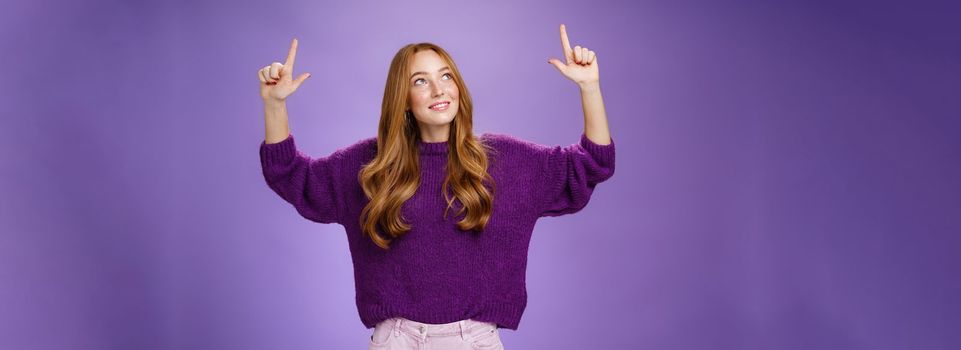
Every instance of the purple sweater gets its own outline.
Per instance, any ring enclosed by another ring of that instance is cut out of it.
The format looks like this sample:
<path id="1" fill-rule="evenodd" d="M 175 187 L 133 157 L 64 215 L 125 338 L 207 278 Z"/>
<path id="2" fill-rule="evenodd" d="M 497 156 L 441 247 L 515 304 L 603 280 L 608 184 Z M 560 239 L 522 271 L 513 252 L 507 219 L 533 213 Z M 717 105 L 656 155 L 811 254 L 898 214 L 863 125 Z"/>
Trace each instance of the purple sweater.
<path id="1" fill-rule="evenodd" d="M 358 222 L 362 208 L 369 202 L 358 181 L 359 170 L 376 155 L 376 137 L 368 138 L 334 152 L 327 157 L 313 158 L 298 152 L 292 133 L 286 140 L 272 144 L 261 143 L 260 151 L 263 173 L 268 186 L 305 218 L 318 223 L 338 223 L 345 228 L 353 264 L 357 306 L 362 323 L 369 329 L 387 318 L 400 317 L 425 323 L 438 324 L 468 319 L 495 323 L 502 328 L 516 330 L 527 303 L 525 280 L 529 242 L 537 218 L 575 213 L 586 206 L 596 185 L 614 175 L 615 144 L 598 145 L 581 133 L 580 142 L 565 146 L 545 146 L 503 134 L 485 133 L 478 138 L 493 147 L 488 170 L 496 183 L 492 215 L 485 229 L 478 233 L 460 230 L 455 224 L 464 214 L 455 216 L 457 206 L 450 209 L 447 220 L 442 217 L 446 203 L 440 189 L 444 180 L 448 149 L 447 142 L 419 142 L 421 178 L 419 189 L 402 207 L 401 212 L 412 228 L 407 234 L 391 242 L 391 250 L 383 250 L 363 234 Z"/>

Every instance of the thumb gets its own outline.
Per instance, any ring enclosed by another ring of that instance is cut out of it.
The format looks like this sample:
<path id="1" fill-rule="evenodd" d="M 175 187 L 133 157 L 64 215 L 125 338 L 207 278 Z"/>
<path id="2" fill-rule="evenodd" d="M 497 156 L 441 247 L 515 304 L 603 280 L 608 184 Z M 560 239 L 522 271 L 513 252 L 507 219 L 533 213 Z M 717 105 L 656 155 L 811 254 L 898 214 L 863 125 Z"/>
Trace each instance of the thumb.
<path id="1" fill-rule="evenodd" d="M 299 87 L 305 80 L 311 76 L 309 73 L 304 73 L 297 77 L 298 78 L 294 81 L 294 85 L 297 87 Z"/>
<path id="2" fill-rule="evenodd" d="M 566 64 L 557 59 L 553 58 L 552 58 L 548 60 L 548 64 L 549 63 L 556 67 L 561 73 L 565 73 L 566 69 Z"/>

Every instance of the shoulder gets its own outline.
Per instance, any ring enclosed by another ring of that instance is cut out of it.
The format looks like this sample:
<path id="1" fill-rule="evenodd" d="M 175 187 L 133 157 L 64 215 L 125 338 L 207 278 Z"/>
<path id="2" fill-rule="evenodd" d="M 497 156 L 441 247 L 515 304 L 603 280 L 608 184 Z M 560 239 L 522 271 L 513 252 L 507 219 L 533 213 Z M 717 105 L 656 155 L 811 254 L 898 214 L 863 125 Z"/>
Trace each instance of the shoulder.
<path id="1" fill-rule="evenodd" d="M 377 137 L 368 137 L 360 140 L 350 145 L 343 148 L 344 152 L 367 152 L 376 151 L 377 145 Z"/>
<path id="2" fill-rule="evenodd" d="M 480 135 L 480 139 L 486 144 L 497 150 L 500 153 L 506 153 L 515 154 L 523 156 L 529 156 L 539 154 L 548 151 L 551 147 L 508 134 L 500 133 L 494 133 L 488 132 Z"/>
<path id="3" fill-rule="evenodd" d="M 377 137 L 367 137 L 336 150 L 330 156 L 347 160 L 352 160 L 360 162 L 365 162 L 372 158 L 376 155 L 377 143 Z"/>

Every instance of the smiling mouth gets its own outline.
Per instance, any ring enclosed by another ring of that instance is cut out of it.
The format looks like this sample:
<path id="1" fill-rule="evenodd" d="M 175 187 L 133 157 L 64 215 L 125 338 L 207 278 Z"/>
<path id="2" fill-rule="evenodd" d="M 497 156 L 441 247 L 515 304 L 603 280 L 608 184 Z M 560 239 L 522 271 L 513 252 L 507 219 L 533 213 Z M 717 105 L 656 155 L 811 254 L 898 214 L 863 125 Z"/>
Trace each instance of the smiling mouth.
<path id="1" fill-rule="evenodd" d="M 450 102 L 441 102 L 443 103 L 438 103 L 430 106 L 429 109 L 436 111 L 443 111 L 447 110 L 450 104 Z"/>

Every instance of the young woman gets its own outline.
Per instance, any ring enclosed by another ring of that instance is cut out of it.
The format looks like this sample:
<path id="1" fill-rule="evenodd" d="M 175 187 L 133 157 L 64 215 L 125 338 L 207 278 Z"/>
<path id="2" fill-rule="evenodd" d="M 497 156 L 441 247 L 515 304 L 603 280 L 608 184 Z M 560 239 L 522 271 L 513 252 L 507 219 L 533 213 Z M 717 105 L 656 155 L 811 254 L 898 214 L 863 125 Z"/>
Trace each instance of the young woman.
<path id="1" fill-rule="evenodd" d="M 527 302 L 525 279 L 528 247 L 535 222 L 540 217 L 574 213 L 586 206 L 596 185 L 613 176 L 615 156 L 600 91 L 597 58 L 593 51 L 577 46 L 571 49 L 565 27 L 559 26 L 565 60 L 547 60 L 580 88 L 585 128 L 578 142 L 567 146 L 544 146 L 504 134 L 488 133 L 475 137 L 472 130 L 472 102 L 462 76 L 448 52 L 431 43 L 409 44 L 398 51 L 390 64 L 377 135 L 336 151 L 325 157 L 313 158 L 299 152 L 289 129 L 285 101 L 309 76 L 306 72 L 293 79 L 297 40 L 293 40 L 285 63 L 276 62 L 259 70 L 260 90 L 265 108 L 266 136 L 259 149 L 266 184 L 307 219 L 321 223 L 339 223 L 345 228 L 354 267 L 356 302 L 361 320 L 368 329 L 373 328 L 369 344 L 370 349 L 414 349 L 428 342 L 433 349 L 502 349 L 499 328 L 516 330 Z"/>

